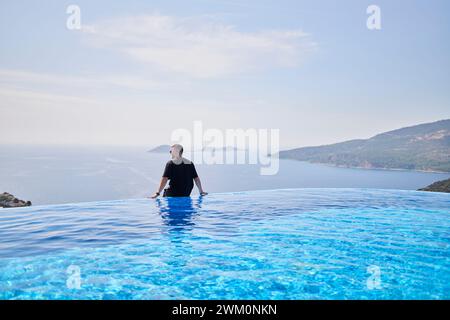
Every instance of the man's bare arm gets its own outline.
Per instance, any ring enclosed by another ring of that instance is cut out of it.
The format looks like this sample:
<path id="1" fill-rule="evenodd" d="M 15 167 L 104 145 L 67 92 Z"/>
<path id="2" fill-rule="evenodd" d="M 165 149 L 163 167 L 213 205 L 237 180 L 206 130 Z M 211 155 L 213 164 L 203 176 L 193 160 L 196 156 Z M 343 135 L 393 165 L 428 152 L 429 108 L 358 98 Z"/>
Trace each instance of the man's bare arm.
<path id="1" fill-rule="evenodd" d="M 202 187 L 200 178 L 199 177 L 195 177 L 197 178 L 194 178 L 194 181 L 199 191 L 200 195 L 207 195 L 208 193 L 204 191 Z"/>
<path id="2" fill-rule="evenodd" d="M 166 177 L 162 177 L 161 180 L 160 185 L 157 191 L 158 192 L 155 192 L 151 197 L 151 198 L 155 199 L 154 198 L 158 197 L 166 185 L 168 180 L 168 178 Z"/>

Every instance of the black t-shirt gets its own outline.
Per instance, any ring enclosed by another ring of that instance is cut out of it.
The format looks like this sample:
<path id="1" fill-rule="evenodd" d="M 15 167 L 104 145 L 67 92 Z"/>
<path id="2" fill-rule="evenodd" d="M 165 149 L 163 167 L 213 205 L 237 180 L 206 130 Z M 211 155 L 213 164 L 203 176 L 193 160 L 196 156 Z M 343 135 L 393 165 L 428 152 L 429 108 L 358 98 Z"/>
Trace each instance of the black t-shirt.
<path id="1" fill-rule="evenodd" d="M 192 162 L 188 164 L 182 162 L 182 163 L 177 165 L 171 160 L 166 164 L 163 176 L 169 179 L 169 188 L 165 190 L 164 196 L 177 197 L 189 196 L 193 188 L 193 179 L 198 177 L 194 164 Z"/>

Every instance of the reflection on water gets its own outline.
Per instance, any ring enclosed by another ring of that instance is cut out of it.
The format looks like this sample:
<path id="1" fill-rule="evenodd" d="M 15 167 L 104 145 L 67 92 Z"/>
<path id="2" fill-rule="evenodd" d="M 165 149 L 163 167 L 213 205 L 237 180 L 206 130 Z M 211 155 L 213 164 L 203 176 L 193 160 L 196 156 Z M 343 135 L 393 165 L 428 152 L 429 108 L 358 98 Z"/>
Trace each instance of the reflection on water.
<path id="1" fill-rule="evenodd" d="M 166 197 L 161 199 L 160 198 L 156 199 L 156 204 L 159 210 L 162 220 L 164 224 L 170 227 L 168 231 L 175 231 L 190 230 L 195 224 L 195 217 L 198 213 L 198 209 L 201 209 L 202 197 L 200 197 L 193 199 L 190 197 Z"/>

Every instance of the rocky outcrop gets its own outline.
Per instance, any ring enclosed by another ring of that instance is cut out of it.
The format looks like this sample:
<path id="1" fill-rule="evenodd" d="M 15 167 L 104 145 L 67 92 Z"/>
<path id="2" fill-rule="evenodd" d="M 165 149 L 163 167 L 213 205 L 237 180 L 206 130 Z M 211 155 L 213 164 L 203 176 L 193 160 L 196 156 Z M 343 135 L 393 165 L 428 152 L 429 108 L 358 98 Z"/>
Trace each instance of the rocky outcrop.
<path id="1" fill-rule="evenodd" d="M 424 191 L 443 192 L 450 193 L 450 179 L 446 179 L 448 180 L 444 180 L 438 181 L 424 188 L 419 189 L 419 191 Z"/>
<path id="2" fill-rule="evenodd" d="M 6 208 L 19 207 L 30 206 L 32 205 L 31 201 L 27 201 L 21 200 L 6 192 L 2 193 L 4 194 L 0 194 L 0 208 Z"/>

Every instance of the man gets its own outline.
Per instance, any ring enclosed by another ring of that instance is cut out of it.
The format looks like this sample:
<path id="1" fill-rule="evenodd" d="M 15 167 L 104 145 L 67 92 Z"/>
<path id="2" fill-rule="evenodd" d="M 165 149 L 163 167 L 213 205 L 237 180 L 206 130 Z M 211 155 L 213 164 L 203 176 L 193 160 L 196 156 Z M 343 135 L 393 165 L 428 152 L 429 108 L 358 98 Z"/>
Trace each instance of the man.
<path id="1" fill-rule="evenodd" d="M 193 181 L 194 181 L 201 195 L 207 195 L 207 193 L 203 191 L 202 186 L 194 165 L 191 161 L 182 157 L 183 147 L 178 144 L 174 144 L 170 150 L 172 160 L 167 162 L 160 184 L 158 191 L 153 194 L 150 198 L 157 198 L 170 179 L 169 188 L 165 189 L 163 196 L 166 197 L 186 197 L 190 196 L 193 186 Z"/>

